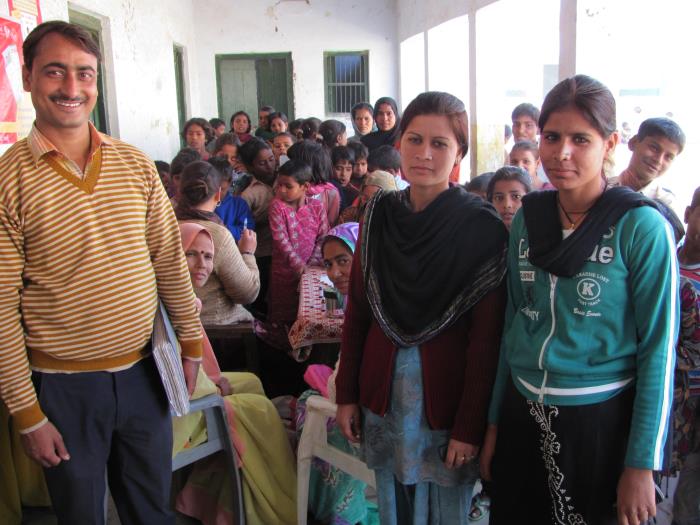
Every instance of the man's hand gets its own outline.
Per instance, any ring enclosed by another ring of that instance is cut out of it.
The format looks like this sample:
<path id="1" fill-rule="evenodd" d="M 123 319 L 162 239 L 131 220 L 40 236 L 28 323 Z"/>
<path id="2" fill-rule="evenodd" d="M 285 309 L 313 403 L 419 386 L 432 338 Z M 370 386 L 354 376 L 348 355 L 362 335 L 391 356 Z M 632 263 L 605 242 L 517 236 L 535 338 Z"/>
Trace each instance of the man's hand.
<path id="1" fill-rule="evenodd" d="M 186 383 L 189 396 L 191 397 L 196 387 L 197 378 L 200 362 L 187 359 L 182 359 L 182 363 L 184 375 Z"/>
<path id="2" fill-rule="evenodd" d="M 26 455 L 46 468 L 54 467 L 60 464 L 61 462 L 70 460 L 70 456 L 65 446 L 61 435 L 56 428 L 51 422 L 48 422 L 37 429 L 26 434 L 21 434 L 21 441 Z"/>

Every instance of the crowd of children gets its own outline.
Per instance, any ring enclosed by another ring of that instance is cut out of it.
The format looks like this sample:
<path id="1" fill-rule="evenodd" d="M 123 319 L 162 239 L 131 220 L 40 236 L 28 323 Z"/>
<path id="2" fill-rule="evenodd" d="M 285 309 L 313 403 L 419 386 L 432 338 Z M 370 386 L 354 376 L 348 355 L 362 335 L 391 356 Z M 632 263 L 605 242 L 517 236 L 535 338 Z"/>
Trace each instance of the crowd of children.
<path id="1" fill-rule="evenodd" d="M 187 145 L 169 164 L 158 161 L 158 171 L 181 220 L 196 222 L 204 227 L 216 246 L 209 284 L 197 290 L 204 303 L 203 320 L 209 319 L 207 312 L 226 304 L 243 305 L 256 319 L 257 334 L 265 343 L 285 351 L 286 332 L 297 316 L 299 279 L 308 266 L 325 264 L 343 286 L 346 295 L 354 244 L 357 240 L 357 222 L 362 222 L 368 203 L 377 192 L 396 192 L 410 187 L 402 170 L 402 160 L 399 148 L 401 117 L 395 100 L 383 96 L 374 106 L 364 101 L 351 108 L 352 137 L 341 121 L 311 118 L 289 121 L 287 115 L 269 106 L 261 107 L 255 132 L 249 115 L 240 110 L 231 116 L 229 132 L 223 120 L 189 119 L 181 133 Z M 681 473 L 673 511 L 679 524 L 696 523 L 700 517 L 700 444 L 698 426 L 700 414 L 700 349 L 700 232 L 700 188 L 684 216 L 688 232 L 677 254 L 681 264 L 682 324 L 679 344 L 675 404 L 674 464 L 664 470 Z M 528 193 L 557 189 L 548 179 L 548 166 L 541 165 L 539 140 L 552 140 L 539 134 L 540 111 L 533 104 L 521 104 L 512 111 L 513 146 L 505 155 L 504 167 L 472 178 L 464 188 L 490 203 L 509 231 Z M 650 119 L 627 144 L 634 155 L 629 167 L 618 177 L 609 177 L 609 186 L 623 185 L 662 201 L 668 215 L 670 197 L 657 180 L 682 150 L 686 139 L 676 124 L 666 119 Z M 346 267 L 342 272 L 321 247 L 346 226 L 356 228 L 349 257 L 341 249 Z M 489 515 L 490 485 L 486 475 L 481 490 L 464 511 L 467 520 L 477 522 Z M 310 503 L 329 522 L 344 517 L 341 493 L 323 496 L 323 502 Z M 237 263 L 238 280 L 246 271 L 255 274 L 248 294 L 236 294 L 221 279 L 231 279 L 229 265 Z M 561 206 L 565 235 L 570 235 L 586 217 L 588 210 L 567 210 Z M 216 177 L 202 184 L 201 172 L 216 172 Z M 193 191 L 192 172 L 201 173 Z M 230 240 L 223 240 L 221 230 L 230 232 Z M 333 435 L 343 448 L 340 431 Z M 197 199 L 210 205 L 197 207 Z"/>
<path id="2" fill-rule="evenodd" d="M 522 523 L 640 525 L 656 520 L 659 476 L 678 476 L 672 504 L 674 525 L 700 524 L 700 187 L 684 211 L 662 177 L 685 147 L 684 131 L 670 118 L 649 118 L 634 133 L 628 125 L 617 130 L 615 97 L 607 86 L 585 74 L 563 79 L 544 97 L 541 108 L 521 103 L 511 113 L 513 146 L 506 149 L 503 166 L 458 185 L 460 164 L 468 153 L 470 125 L 464 102 L 447 92 L 421 92 L 400 115 L 394 98 L 354 104 L 351 111 L 353 137 L 340 120 L 294 119 L 268 105 L 260 108 L 255 130 L 248 114 L 239 110 L 229 120 L 192 118 L 182 128 L 183 149 L 169 162 L 152 162 L 136 148 L 98 132 L 88 119 L 96 100 L 100 48 L 83 28 L 54 20 L 37 26 L 24 40 L 24 80 L 35 104 L 36 120 L 30 134 L 4 154 L 0 213 L 6 333 L 0 408 L 0 522 L 23 522 L 22 505 L 52 505 L 59 523 L 103 523 L 108 484 L 122 523 L 175 523 L 172 507 L 207 524 L 230 524 L 242 510 L 230 484 L 240 466 L 247 523 L 286 524 L 296 521 L 294 440 L 304 428 L 309 396 L 320 394 L 335 402 L 335 417 L 325 422 L 330 443 L 373 469 L 376 506 L 365 497 L 365 484 L 318 459 L 311 470 L 309 510 L 320 523 L 465 524 L 488 518 L 491 525 Z M 341 347 L 326 349 L 333 361 L 310 364 L 303 377 L 311 389 L 274 385 L 293 399 L 273 398 L 264 361 L 260 375 L 223 372 L 206 332 L 258 334 L 260 354 L 288 359 L 285 377 L 300 372 L 287 357 L 288 329 L 298 312 L 300 285 L 324 267 L 333 287 L 309 300 L 327 299 L 328 318 L 344 320 Z M 152 357 L 161 346 L 151 313 L 160 299 L 178 337 L 188 395 L 219 395 L 233 449 L 226 462 L 214 455 L 183 471 L 172 491 L 171 455 L 209 439 L 200 412 L 172 419 Z M 86 96 L 67 119 L 38 101 L 51 84 L 51 101 L 67 106 L 62 90 L 75 90 L 77 77 Z M 632 156 L 615 177 L 614 156 L 621 135 Z M 66 205 L 77 219 L 66 228 Z M 483 490 L 472 495 L 478 477 Z"/>

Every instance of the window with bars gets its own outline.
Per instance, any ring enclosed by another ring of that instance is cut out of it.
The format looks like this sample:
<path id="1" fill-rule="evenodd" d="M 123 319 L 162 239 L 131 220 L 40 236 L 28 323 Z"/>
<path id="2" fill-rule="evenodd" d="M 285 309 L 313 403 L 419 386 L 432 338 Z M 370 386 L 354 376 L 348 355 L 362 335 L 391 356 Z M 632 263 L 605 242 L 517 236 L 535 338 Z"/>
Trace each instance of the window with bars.
<path id="1" fill-rule="evenodd" d="M 369 92 L 368 77 L 368 51 L 360 52 L 324 52 L 324 75 L 326 91 L 325 101 L 326 113 L 331 114 L 349 113 L 353 105 L 359 102 L 368 101 Z"/>

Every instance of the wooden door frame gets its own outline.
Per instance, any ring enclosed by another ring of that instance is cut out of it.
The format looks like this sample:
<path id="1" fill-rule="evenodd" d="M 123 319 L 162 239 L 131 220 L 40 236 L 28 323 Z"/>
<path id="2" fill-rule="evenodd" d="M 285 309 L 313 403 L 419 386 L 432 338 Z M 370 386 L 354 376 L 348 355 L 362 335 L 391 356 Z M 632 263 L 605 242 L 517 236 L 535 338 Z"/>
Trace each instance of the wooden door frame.
<path id="1" fill-rule="evenodd" d="M 288 73 L 286 81 L 287 104 L 289 109 L 289 120 L 293 120 L 295 112 L 294 105 L 293 80 L 293 65 L 291 52 L 278 52 L 274 53 L 255 53 L 233 54 L 219 54 L 215 55 L 215 69 L 217 89 L 217 106 L 219 117 L 226 121 L 231 116 L 222 117 L 223 107 L 222 108 L 223 99 L 222 88 L 220 78 L 220 74 L 221 62 L 227 60 L 255 60 L 253 61 L 268 59 L 284 59 L 286 67 Z M 257 93 L 257 85 L 256 87 L 256 95 Z"/>

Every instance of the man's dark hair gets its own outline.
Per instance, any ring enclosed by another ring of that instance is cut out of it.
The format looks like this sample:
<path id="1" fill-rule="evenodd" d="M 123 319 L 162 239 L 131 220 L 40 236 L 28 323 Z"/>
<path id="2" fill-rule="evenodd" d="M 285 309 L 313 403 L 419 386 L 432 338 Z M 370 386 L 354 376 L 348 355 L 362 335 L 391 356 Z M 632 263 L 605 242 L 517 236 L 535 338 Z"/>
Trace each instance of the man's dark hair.
<path id="1" fill-rule="evenodd" d="M 220 172 L 222 176 L 222 180 L 231 183 L 233 178 L 233 169 L 228 160 L 223 158 L 214 156 L 209 158 L 207 162 L 216 168 Z"/>
<path id="2" fill-rule="evenodd" d="M 683 150 L 686 140 L 685 134 L 677 123 L 670 119 L 661 117 L 650 118 L 643 121 L 640 126 L 636 137 L 638 141 L 642 141 L 649 136 L 661 136 L 675 144 L 679 147 L 679 154 Z"/>
<path id="3" fill-rule="evenodd" d="M 514 108 L 511 115 L 511 120 L 515 121 L 517 117 L 522 116 L 526 116 L 532 119 L 536 123 L 538 123 L 540 116 L 540 111 L 537 107 L 532 104 L 528 103 L 521 103 Z"/>
<path id="4" fill-rule="evenodd" d="M 355 160 L 357 161 L 362 159 L 366 160 L 369 154 L 368 148 L 363 144 L 359 141 L 349 141 L 347 145 L 348 148 L 352 149 L 355 155 Z"/>
<path id="5" fill-rule="evenodd" d="M 261 112 L 263 111 L 269 113 L 273 113 L 276 111 L 274 107 L 267 105 L 266 106 L 262 106 L 259 110 Z"/>
<path id="6" fill-rule="evenodd" d="M 189 163 L 196 161 L 201 160 L 201 156 L 198 151 L 190 147 L 185 147 L 178 152 L 171 162 L 171 176 L 179 175 Z"/>
<path id="7" fill-rule="evenodd" d="M 391 145 L 383 145 L 371 151 L 367 160 L 369 171 L 382 170 L 387 171 L 391 170 L 395 171 L 401 169 L 401 157 L 399 152 Z"/>
<path id="8" fill-rule="evenodd" d="M 237 148 L 241 146 L 241 142 L 235 133 L 224 133 L 215 139 L 214 147 L 212 152 L 219 152 L 224 146 L 229 145 L 237 147 Z"/>
<path id="9" fill-rule="evenodd" d="M 102 60 L 102 56 L 99 46 L 93 39 L 89 32 L 80 26 L 63 21 L 57 20 L 52 20 L 41 24 L 32 30 L 24 41 L 23 48 L 24 63 L 27 69 L 31 71 L 38 47 L 42 39 L 49 34 L 56 33 L 72 41 L 86 52 L 96 57 L 98 63 Z"/>
<path id="10" fill-rule="evenodd" d="M 347 146 L 335 146 L 331 151 L 331 160 L 333 167 L 340 161 L 347 161 L 354 165 L 355 163 L 355 154 L 353 150 Z"/>
<path id="11" fill-rule="evenodd" d="M 226 125 L 225 121 L 219 118 L 213 118 L 209 120 L 209 123 L 213 129 L 215 129 L 221 126 L 225 126 Z"/>
<path id="12" fill-rule="evenodd" d="M 533 156 L 536 161 L 540 158 L 539 153 L 539 147 L 536 143 L 529 141 L 520 141 L 515 143 L 511 150 L 510 155 L 514 152 L 519 151 L 529 151 Z"/>
<path id="13" fill-rule="evenodd" d="M 491 179 L 495 174 L 495 172 L 485 172 L 475 177 L 465 184 L 465 188 L 468 192 L 477 193 L 486 193 L 489 183 Z"/>
<path id="14" fill-rule="evenodd" d="M 170 164 L 164 161 L 158 160 L 154 161 L 158 172 L 165 172 L 170 173 Z"/>

